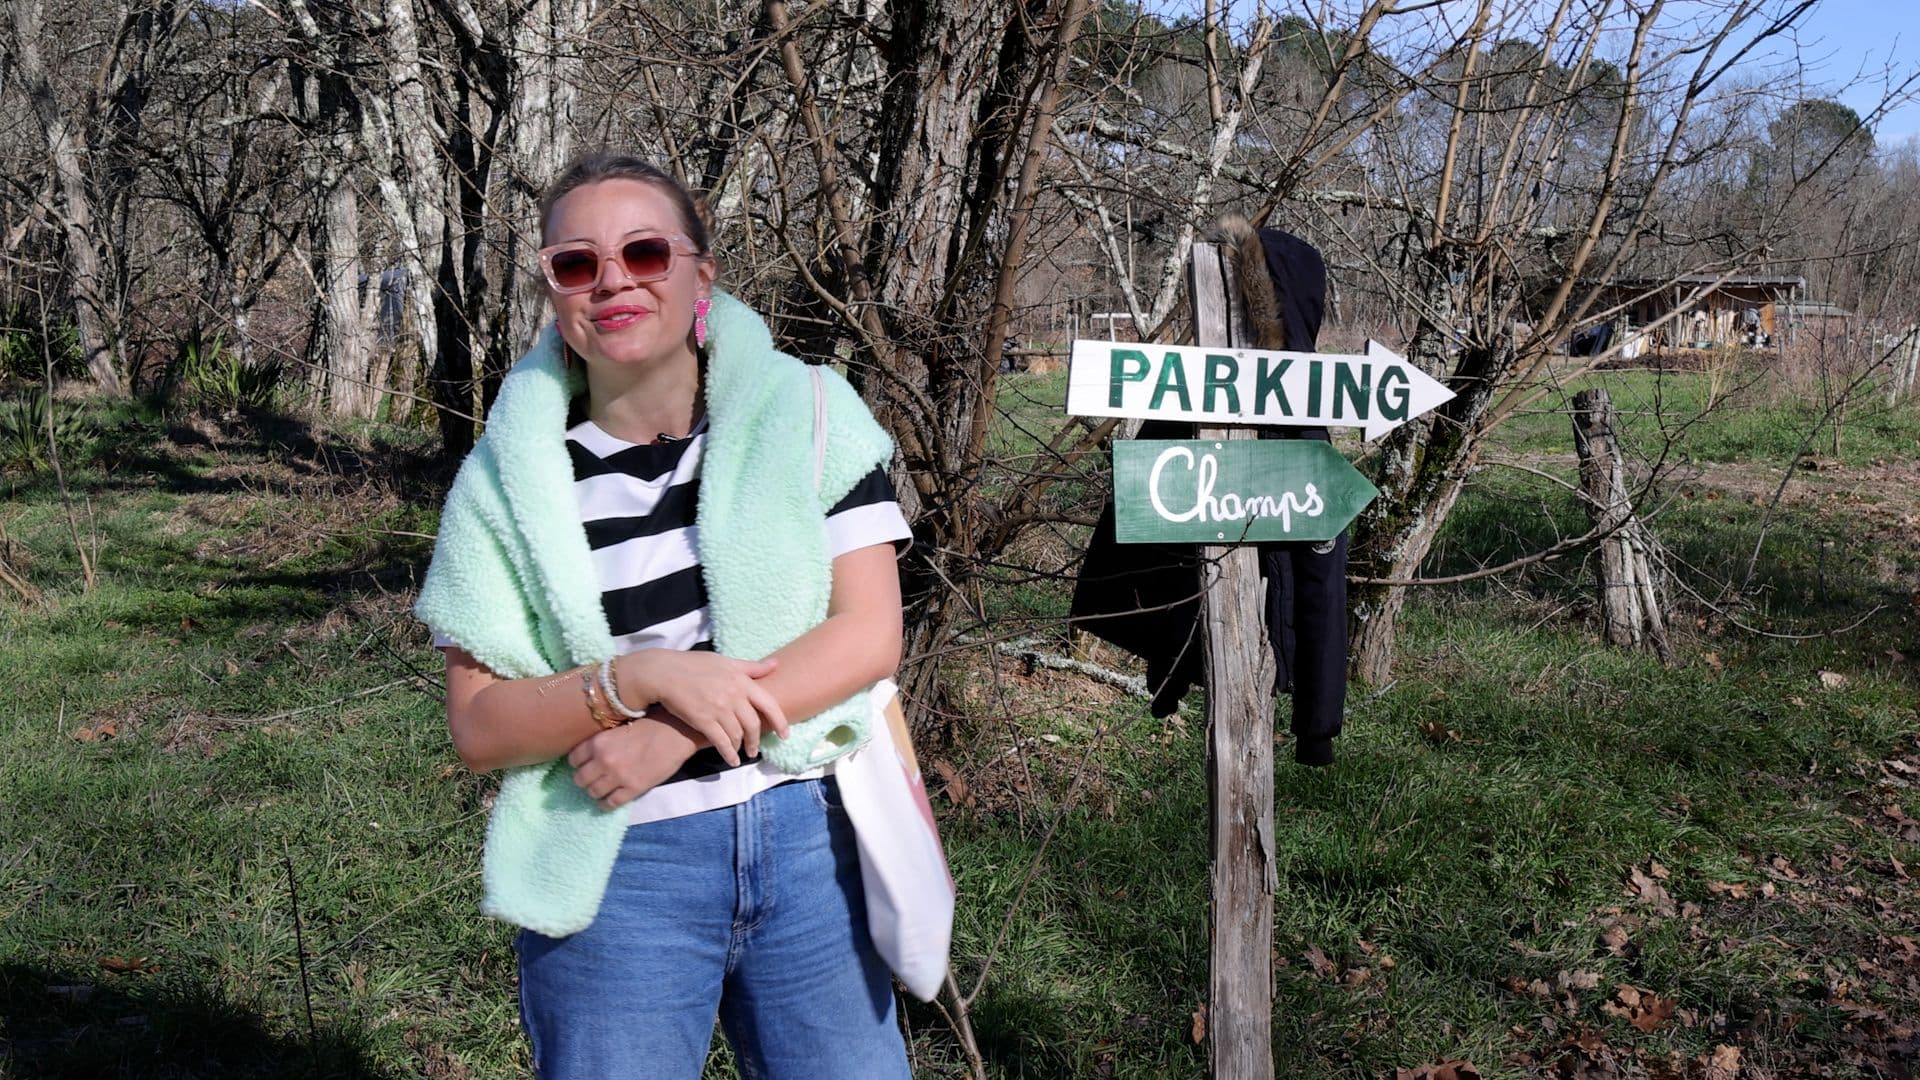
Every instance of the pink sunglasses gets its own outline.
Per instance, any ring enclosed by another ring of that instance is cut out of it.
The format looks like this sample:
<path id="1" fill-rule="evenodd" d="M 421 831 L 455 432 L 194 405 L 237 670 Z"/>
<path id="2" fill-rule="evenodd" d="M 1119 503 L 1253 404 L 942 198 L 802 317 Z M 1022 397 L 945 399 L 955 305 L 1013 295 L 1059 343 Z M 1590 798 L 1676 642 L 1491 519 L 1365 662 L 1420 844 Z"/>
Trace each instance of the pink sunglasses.
<path id="1" fill-rule="evenodd" d="M 622 269 L 633 282 L 641 283 L 663 279 L 671 273 L 675 254 L 694 256 L 702 254 L 683 234 L 652 234 L 630 233 L 611 253 L 589 240 L 570 241 L 541 248 L 538 254 L 548 284 L 556 294 L 571 294 L 591 290 L 599 281 L 602 268 L 609 258 L 617 258 Z"/>

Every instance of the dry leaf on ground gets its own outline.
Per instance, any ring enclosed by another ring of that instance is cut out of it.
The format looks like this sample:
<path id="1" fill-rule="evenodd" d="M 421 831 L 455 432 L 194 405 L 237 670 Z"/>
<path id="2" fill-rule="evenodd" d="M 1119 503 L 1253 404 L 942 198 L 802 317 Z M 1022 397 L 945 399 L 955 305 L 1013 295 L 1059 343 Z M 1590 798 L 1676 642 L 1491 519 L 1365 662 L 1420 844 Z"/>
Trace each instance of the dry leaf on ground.
<path id="1" fill-rule="evenodd" d="M 100 959 L 99 963 L 102 968 L 108 971 L 121 974 L 148 974 L 158 971 L 159 964 L 147 957 L 135 957 L 105 956 Z"/>
<path id="2" fill-rule="evenodd" d="M 1624 984 L 1618 984 L 1615 999 L 1602 1005 L 1602 1012 L 1625 1019 L 1638 1030 L 1650 1033 L 1664 1026 L 1674 1017 L 1675 1003 L 1652 992 Z"/>
<path id="3" fill-rule="evenodd" d="M 1741 1062 L 1741 1052 L 1738 1048 L 1728 1045 L 1717 1045 L 1710 1054 L 1701 1055 L 1694 1060 L 1702 1080 L 1737 1080 Z"/>
<path id="4" fill-rule="evenodd" d="M 1394 1080 L 1480 1080 L 1481 1072 L 1468 1060 L 1450 1060 L 1444 1062 L 1416 1067 L 1411 1069 L 1404 1068 L 1395 1070 Z"/>
<path id="5" fill-rule="evenodd" d="M 1657 914 L 1671 917 L 1678 912 L 1673 900 L 1656 878 L 1666 876 L 1667 870 L 1654 861 L 1651 865 L 1654 872 L 1651 876 L 1636 865 L 1630 869 L 1628 882 L 1629 892 L 1643 903 L 1653 908 Z"/>
<path id="6" fill-rule="evenodd" d="M 120 733 L 120 721 L 116 718 L 109 718 L 92 725 L 83 726 L 74 730 L 70 735 L 74 740 L 85 743 L 90 743 L 117 737 Z"/>
<path id="7" fill-rule="evenodd" d="M 973 802 L 967 784 L 950 763 L 943 760 L 935 760 L 933 764 L 944 785 L 945 793 L 950 803 L 956 806 L 971 806 Z"/>
<path id="8" fill-rule="evenodd" d="M 1336 972 L 1336 967 L 1319 946 L 1310 944 L 1302 955 L 1316 974 L 1325 977 L 1332 977 Z"/>

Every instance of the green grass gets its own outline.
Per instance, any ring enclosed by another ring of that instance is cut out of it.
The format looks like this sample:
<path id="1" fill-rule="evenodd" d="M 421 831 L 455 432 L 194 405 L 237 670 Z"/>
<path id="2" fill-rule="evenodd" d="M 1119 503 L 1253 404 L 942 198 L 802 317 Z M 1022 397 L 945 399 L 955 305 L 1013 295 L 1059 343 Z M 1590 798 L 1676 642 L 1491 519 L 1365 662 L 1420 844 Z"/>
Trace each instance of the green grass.
<path id="1" fill-rule="evenodd" d="M 1671 458 L 1700 462 L 1789 462 L 1803 452 L 1856 465 L 1881 458 L 1920 455 L 1920 413 L 1910 402 L 1890 408 L 1879 393 L 1859 393 L 1843 412 L 1826 409 L 1817 391 L 1789 388 L 1758 362 L 1729 369 L 1717 385 L 1704 373 L 1631 370 L 1594 372 L 1553 388 L 1545 397 L 1510 421 L 1495 441 L 1507 453 L 1572 454 L 1573 445 L 1567 407 L 1575 392 L 1594 387 L 1606 389 L 1621 417 L 1625 442 L 1646 458 Z M 1833 431 L 1837 420 L 1840 431 L 1839 452 L 1835 452 Z"/>
<path id="2" fill-rule="evenodd" d="M 413 438 L 375 428 L 340 437 L 264 420 L 209 432 L 123 411 L 98 413 L 102 437 L 70 477 L 100 543 L 97 588 L 84 592 L 64 510 L 46 474 L 8 473 L 0 555 L 47 594 L 44 607 L 0 597 L 0 754 L 0 1076 L 524 1076 L 508 929 L 477 915 L 479 848 L 491 782 L 456 767 L 432 681 L 439 661 L 405 611 L 427 558 L 439 479 Z M 1747 634 L 1709 613 L 1682 623 L 1676 664 L 1598 647 L 1589 630 L 1587 568 L 1571 559 L 1505 581 L 1417 594 L 1405 618 L 1395 684 L 1355 691 L 1334 767 L 1303 770 L 1277 747 L 1274 1045 L 1282 1076 L 1373 1076 L 1457 1056 L 1515 1077 L 1588 1024 L 1614 1053 L 1693 1057 L 1726 1043 L 1783 1076 L 1814 1065 L 1866 1076 L 1898 1040 L 1857 1010 L 1914 1016 L 1920 993 L 1889 941 L 1920 932 L 1920 896 L 1893 868 L 1920 858 L 1884 806 L 1920 807 L 1891 761 L 1920 770 L 1916 677 L 1920 630 L 1912 603 L 1920 558 L 1848 506 L 1786 505 L 1770 526 L 1742 621 L 1796 634 L 1864 622 L 1849 634 L 1800 641 Z M 960 889 L 955 974 L 970 987 L 1012 912 L 971 1019 L 995 1077 L 1201 1077 L 1193 1014 L 1205 1002 L 1208 958 L 1205 748 L 1197 694 L 1178 723 L 1146 717 L 1142 702 L 1074 677 L 961 662 L 948 678 L 979 719 L 929 756 L 968 784 L 936 797 Z M 1428 568 L 1445 573 L 1503 560 L 1585 524 L 1564 491 L 1527 473 L 1490 468 L 1474 478 Z M 1654 527 L 1701 580 L 1739 580 L 1760 530 L 1760 507 L 1716 492 L 1711 471 L 1670 490 Z M 1057 632 L 1066 584 L 1014 568 L 986 599 L 997 624 Z M 1058 377 L 1018 377 L 1001 399 L 1024 423 L 994 433 L 1010 454 L 1032 451 L 1058 423 Z M 963 1054 L 936 1010 L 908 1008 L 919 1076 L 961 1076 Z M 1623 983 L 1669 998 L 1688 1014 L 1647 1033 L 1602 1010 Z M 1560 454 L 1570 446 L 1564 415 L 1518 422 L 1502 452 Z M 1693 429 L 1689 445 L 1730 447 L 1772 429 L 1742 412 Z M 1913 427 L 1904 413 L 1862 431 L 1853 461 L 1892 457 Z M 1671 910 L 1629 895 L 1628 877 L 1657 863 Z M 1570 1001 L 1525 991 L 1566 971 L 1598 979 Z M 1631 376 L 1615 392 L 1644 425 L 1649 377 Z M 1010 562 L 1048 567 L 1059 553 L 1037 541 Z"/>

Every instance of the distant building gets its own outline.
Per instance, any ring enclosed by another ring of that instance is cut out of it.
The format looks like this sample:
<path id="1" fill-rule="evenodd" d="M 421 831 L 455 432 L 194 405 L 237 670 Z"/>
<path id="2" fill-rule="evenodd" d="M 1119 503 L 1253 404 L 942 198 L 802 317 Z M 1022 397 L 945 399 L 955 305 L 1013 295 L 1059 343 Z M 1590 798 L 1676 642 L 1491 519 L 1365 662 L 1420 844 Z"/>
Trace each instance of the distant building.
<path id="1" fill-rule="evenodd" d="M 1129 342 L 1142 340 L 1130 312 L 1094 312 L 1088 317 L 1091 330 L 1097 339 L 1101 340 Z"/>
<path id="2" fill-rule="evenodd" d="M 1740 344 L 1759 346 L 1774 343 L 1781 326 L 1781 312 L 1796 305 L 1811 306 L 1803 299 L 1808 282 L 1799 275 L 1730 275 L 1696 274 L 1674 278 L 1616 279 L 1605 287 L 1603 302 L 1609 307 L 1626 304 L 1626 340 L 1629 348 L 1704 348 Z"/>
<path id="3" fill-rule="evenodd" d="M 1798 302 L 1779 305 L 1776 317 L 1780 343 L 1783 345 L 1822 348 L 1843 343 L 1850 335 L 1853 313 L 1836 305 L 1820 302 Z"/>

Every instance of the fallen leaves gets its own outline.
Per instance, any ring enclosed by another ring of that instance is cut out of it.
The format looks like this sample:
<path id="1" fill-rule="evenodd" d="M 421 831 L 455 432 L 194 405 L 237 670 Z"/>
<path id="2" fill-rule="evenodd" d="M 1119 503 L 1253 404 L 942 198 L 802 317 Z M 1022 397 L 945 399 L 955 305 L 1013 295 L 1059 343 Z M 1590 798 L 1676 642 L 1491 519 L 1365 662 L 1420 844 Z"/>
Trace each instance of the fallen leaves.
<path id="1" fill-rule="evenodd" d="M 145 956 L 138 957 L 104 956 L 99 959 L 99 966 L 109 972 L 120 974 L 150 974 L 159 971 L 158 963 Z"/>
<path id="2" fill-rule="evenodd" d="M 91 743 L 116 738 L 120 733 L 120 721 L 116 718 L 108 718 L 91 725 L 83 725 L 70 733 L 70 737 L 76 741 L 84 743 Z"/>
<path id="3" fill-rule="evenodd" d="M 1777 893 L 1777 887 L 1771 882 L 1761 882 L 1757 891 L 1744 882 L 1729 882 L 1709 881 L 1706 885 L 1707 892 L 1714 896 L 1734 900 L 1746 900 L 1755 891 L 1762 897 L 1772 899 Z"/>
<path id="4" fill-rule="evenodd" d="M 1627 984 L 1618 984 L 1614 1000 L 1599 1006 L 1603 1013 L 1624 1019 L 1633 1027 L 1643 1032 L 1651 1033 L 1663 1027 L 1673 1019 L 1676 1005 L 1672 1000 Z"/>
<path id="5" fill-rule="evenodd" d="M 1208 1032 L 1208 1007 L 1203 1004 L 1192 1015 L 1190 1034 L 1191 1041 L 1197 1045 L 1204 1043 Z"/>
<path id="6" fill-rule="evenodd" d="M 1736 1080 L 1740 1069 L 1742 1054 L 1738 1048 L 1724 1044 L 1716 1046 L 1709 1054 L 1702 1055 L 1695 1059 L 1695 1064 L 1700 1080 Z"/>
<path id="7" fill-rule="evenodd" d="M 1689 1059 L 1677 1053 L 1662 1054 L 1645 1048 L 1610 1045 L 1602 1031 L 1583 1025 L 1572 1034 L 1543 1050 L 1513 1052 L 1505 1058 L 1506 1064 L 1531 1068 L 1530 1074 L 1577 1080 L 1616 1080 L 1627 1077 L 1646 1077 L 1650 1080 L 1738 1080 L 1743 1055 L 1738 1047 L 1717 1043 L 1712 1050 Z"/>
<path id="8" fill-rule="evenodd" d="M 1393 1080 L 1480 1080 L 1482 1073 L 1470 1061 L 1457 1059 L 1413 1068 L 1400 1068 L 1395 1071 Z"/>
<path id="9" fill-rule="evenodd" d="M 1572 971 L 1560 970 L 1550 979 L 1537 978 L 1529 981 L 1518 977 L 1508 977 L 1500 984 L 1511 993 L 1553 1001 L 1559 1009 L 1569 1015 L 1577 1013 L 1580 1001 L 1574 992 L 1592 990 L 1600 985 L 1601 977 L 1597 972 L 1581 970 Z"/>
<path id="10" fill-rule="evenodd" d="M 1323 977 L 1330 978 L 1336 974 L 1338 969 L 1319 946 L 1315 944 L 1310 944 L 1302 955 L 1316 975 Z"/>
<path id="11" fill-rule="evenodd" d="M 965 780 L 951 764 L 944 760 L 936 760 L 932 763 L 943 784 L 946 797 L 953 805 L 971 807 L 976 803 Z"/>
<path id="12" fill-rule="evenodd" d="M 1671 917 L 1679 913 L 1672 898 L 1660 882 L 1668 877 L 1670 872 L 1656 860 L 1649 860 L 1648 869 L 1644 871 L 1637 865 L 1631 867 L 1627 883 L 1629 894 L 1661 915 Z"/>

